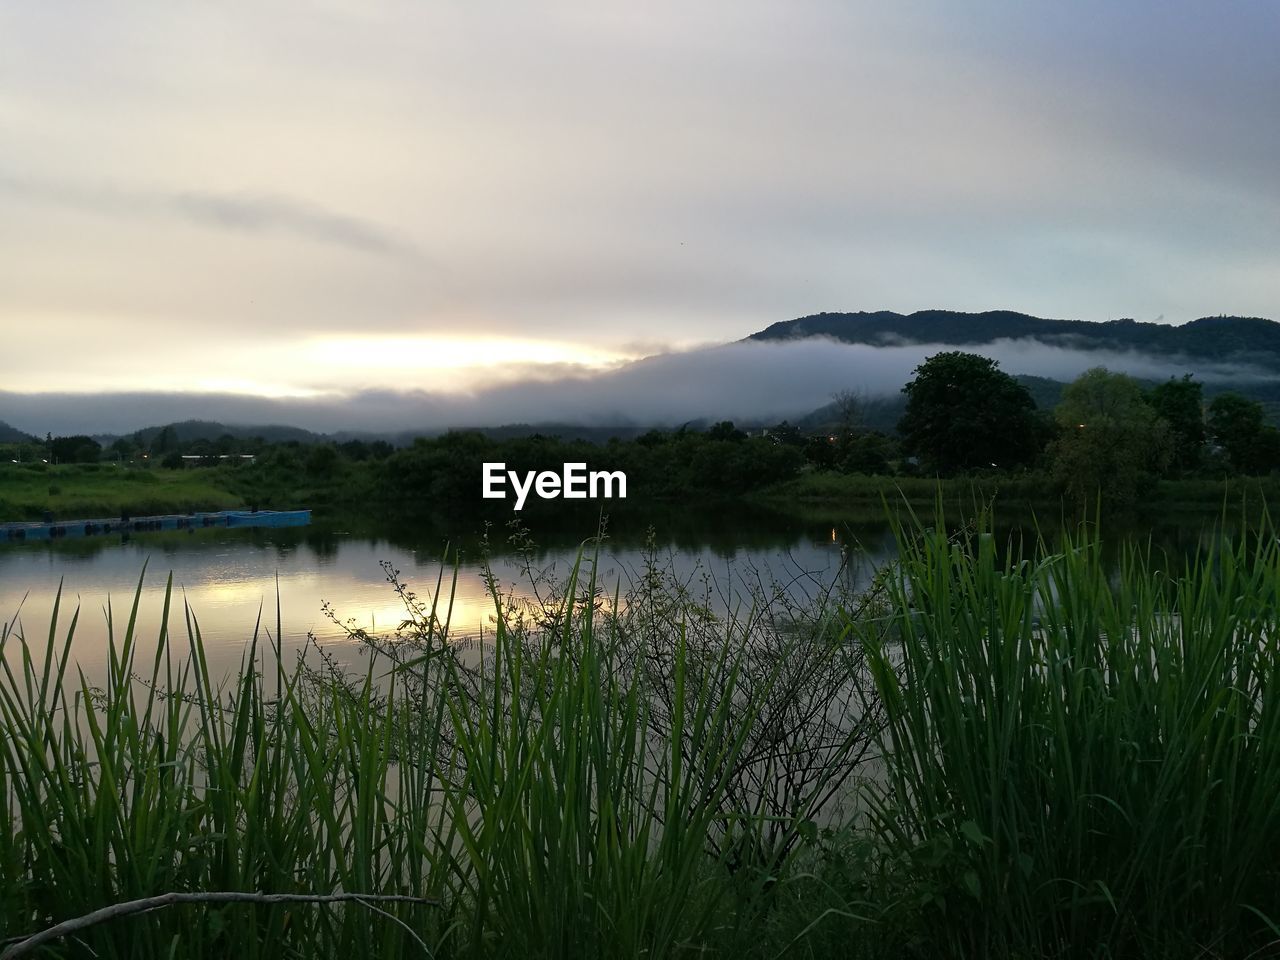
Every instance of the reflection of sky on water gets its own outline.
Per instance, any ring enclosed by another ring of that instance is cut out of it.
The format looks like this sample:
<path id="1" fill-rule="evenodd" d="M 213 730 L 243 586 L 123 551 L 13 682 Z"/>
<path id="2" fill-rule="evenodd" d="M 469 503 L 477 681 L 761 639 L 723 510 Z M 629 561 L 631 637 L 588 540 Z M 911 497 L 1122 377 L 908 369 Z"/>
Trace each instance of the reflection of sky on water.
<path id="1" fill-rule="evenodd" d="M 19 623 L 29 640 L 42 649 L 60 580 L 63 594 L 59 634 L 64 634 L 76 605 L 81 608 L 73 655 L 89 677 L 102 676 L 108 658 L 106 612 L 109 599 L 120 640 L 141 572 L 146 568 L 138 614 L 139 653 L 150 661 L 159 633 L 166 580 L 172 571 L 174 589 L 169 622 L 171 651 L 187 652 L 184 599 L 198 621 L 212 670 L 218 675 L 237 664 L 244 654 L 261 611 L 260 643 L 275 632 L 278 581 L 285 656 L 303 648 L 310 631 L 341 661 L 352 663 L 359 656 L 321 609 L 327 602 L 342 619 L 369 630 L 392 630 L 404 617 L 404 608 L 385 577 L 380 561 L 390 561 L 422 599 L 433 596 L 442 568 L 442 548 L 399 544 L 377 537 L 288 530 L 216 530 L 187 535 L 155 534 L 123 542 L 108 537 L 94 543 L 31 544 L 0 550 L 0 620 Z M 841 568 L 842 544 L 829 528 L 819 531 L 797 530 L 766 547 L 658 546 L 658 559 L 676 576 L 696 586 L 710 577 L 716 607 L 750 605 L 750 584 L 784 584 L 794 594 L 811 595 L 831 582 Z M 451 632 L 458 636 L 486 631 L 494 608 L 475 560 L 459 565 L 452 607 Z M 597 580 L 608 594 L 620 583 L 622 592 L 645 568 L 641 545 L 623 539 L 602 548 Z M 567 577 L 576 553 L 576 545 L 539 550 L 533 566 Z M 519 560 L 508 553 L 491 561 L 501 584 L 527 597 Z M 864 582 L 875 557 L 868 555 L 849 575 Z M 452 580 L 452 564 L 442 579 L 446 596 Z"/>

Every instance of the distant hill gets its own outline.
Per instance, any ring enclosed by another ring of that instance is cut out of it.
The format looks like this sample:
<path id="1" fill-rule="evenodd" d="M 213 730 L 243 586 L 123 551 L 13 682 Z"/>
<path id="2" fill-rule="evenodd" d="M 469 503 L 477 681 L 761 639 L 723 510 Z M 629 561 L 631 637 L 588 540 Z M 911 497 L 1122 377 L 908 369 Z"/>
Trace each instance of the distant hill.
<path id="1" fill-rule="evenodd" d="M 212 421 L 190 420 L 148 427 L 130 434 L 136 441 L 144 444 L 149 443 L 164 429 L 171 427 L 180 443 L 189 443 L 198 440 L 215 441 L 228 434 L 237 439 L 250 439 L 259 437 L 268 442 L 276 443 L 294 440 L 304 443 L 315 443 L 326 439 L 323 435 L 301 428 L 282 425 L 233 425 Z"/>
<path id="2" fill-rule="evenodd" d="M 305 444 L 354 440 L 384 440 L 395 446 L 410 445 L 415 437 L 437 435 L 446 431 L 440 429 L 387 432 L 346 431 L 324 434 L 285 425 L 234 425 L 213 421 L 191 420 L 164 425 L 150 426 L 127 435 L 142 444 L 149 444 L 166 426 L 173 429 L 179 442 L 188 443 L 200 440 L 215 441 L 226 435 L 239 439 L 261 438 L 272 443 L 295 441 Z M 566 440 L 582 439 L 601 444 L 614 437 L 630 439 L 643 433 L 650 428 L 631 426 L 606 427 L 586 426 L 558 422 L 535 424 L 514 424 L 491 427 L 458 427 L 452 429 L 476 431 L 494 439 L 507 439 L 537 435 L 556 436 Z M 94 438 L 107 444 L 117 438 L 114 434 Z"/>
<path id="3" fill-rule="evenodd" d="M 0 443 L 23 443 L 38 442 L 38 438 L 25 433 L 0 420 Z"/>
<path id="4" fill-rule="evenodd" d="M 1158 356 L 1189 356 L 1211 361 L 1243 361 L 1280 372 L 1280 323 L 1262 318 L 1220 316 L 1201 318 L 1177 326 L 1124 319 L 1106 322 L 1046 319 L 1010 311 L 971 313 L 929 309 L 909 314 L 890 312 L 825 313 L 779 322 L 751 335 L 748 339 L 771 341 L 823 336 L 846 342 L 880 346 L 907 343 L 938 343 L 961 347 L 981 345 L 1002 339 L 1032 339 L 1046 344 L 1092 350 L 1131 350 Z"/>
<path id="5" fill-rule="evenodd" d="M 494 427 L 482 427 L 468 428 L 496 440 L 502 440 L 534 436 L 558 437 L 565 441 L 583 440 L 595 443 L 604 443 L 615 437 L 621 440 L 629 440 L 642 435 L 652 428 L 644 426 L 623 426 L 609 427 L 585 426 L 568 423 L 543 423 L 541 424 L 513 424 Z"/>

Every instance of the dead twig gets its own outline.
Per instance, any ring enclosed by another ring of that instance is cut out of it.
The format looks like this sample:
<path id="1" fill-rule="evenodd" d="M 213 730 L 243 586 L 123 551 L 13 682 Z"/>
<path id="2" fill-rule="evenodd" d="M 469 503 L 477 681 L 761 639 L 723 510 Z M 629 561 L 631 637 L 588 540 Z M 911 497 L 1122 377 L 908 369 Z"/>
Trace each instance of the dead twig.
<path id="1" fill-rule="evenodd" d="M 7 946 L 0 954 L 0 960 L 11 960 L 29 954 L 41 946 L 99 924 L 124 917 L 182 904 L 241 903 L 264 904 L 291 903 L 320 904 L 355 902 L 368 907 L 372 903 L 398 902 L 425 905 L 439 905 L 437 900 L 407 895 L 380 895 L 356 893 L 316 894 L 269 894 L 234 891 L 174 892 L 108 905 L 81 916 L 66 920 L 33 934 L 4 941 Z"/>

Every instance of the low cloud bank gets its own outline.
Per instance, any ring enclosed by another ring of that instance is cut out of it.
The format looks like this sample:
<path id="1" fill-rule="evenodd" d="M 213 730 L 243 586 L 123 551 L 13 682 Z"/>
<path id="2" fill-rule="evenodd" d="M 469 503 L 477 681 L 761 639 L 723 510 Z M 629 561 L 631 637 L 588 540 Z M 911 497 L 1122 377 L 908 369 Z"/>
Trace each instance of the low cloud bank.
<path id="1" fill-rule="evenodd" d="M 35 435 L 76 433 L 111 434 L 187 419 L 220 421 L 230 424 L 284 424 L 322 432 L 353 431 L 393 432 L 521 423 L 569 423 L 592 426 L 623 425 L 674 425 L 694 420 L 770 421 L 801 416 L 829 402 L 834 391 L 850 389 L 872 397 L 896 393 L 926 357 L 955 347 L 939 344 L 874 346 L 811 339 L 787 342 L 747 341 L 651 357 L 606 372 L 558 379 L 508 383 L 470 394 L 377 390 L 307 399 L 275 399 L 229 394 L 146 393 L 88 394 L 0 394 L 0 419 Z M 1153 380 L 1190 373 L 1208 383 L 1274 379 L 1274 374 L 1245 364 L 1227 365 L 1133 353 L 1077 350 L 1025 340 L 1002 340 L 963 349 L 997 359 L 1006 372 L 1069 380 L 1095 365 Z"/>

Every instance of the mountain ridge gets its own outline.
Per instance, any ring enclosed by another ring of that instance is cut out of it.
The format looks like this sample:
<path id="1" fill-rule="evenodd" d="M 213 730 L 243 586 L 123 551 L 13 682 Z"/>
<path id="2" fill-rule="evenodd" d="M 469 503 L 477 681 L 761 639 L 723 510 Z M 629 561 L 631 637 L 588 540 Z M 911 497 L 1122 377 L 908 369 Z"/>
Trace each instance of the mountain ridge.
<path id="1" fill-rule="evenodd" d="M 1247 360 L 1251 364 L 1280 372 L 1280 323 L 1266 318 L 1223 315 L 1199 318 L 1180 324 L 1144 322 L 1126 318 L 1102 322 L 1043 318 L 1008 310 L 969 312 L 943 310 L 924 310 L 906 314 L 890 311 L 826 312 L 775 323 L 749 336 L 745 340 L 774 341 L 826 337 L 843 342 L 878 346 L 931 343 L 970 347 L 1002 340 L 1034 340 L 1046 345 L 1075 347 L 1090 350 L 1132 350 L 1166 357 L 1189 356 L 1224 362 Z"/>

